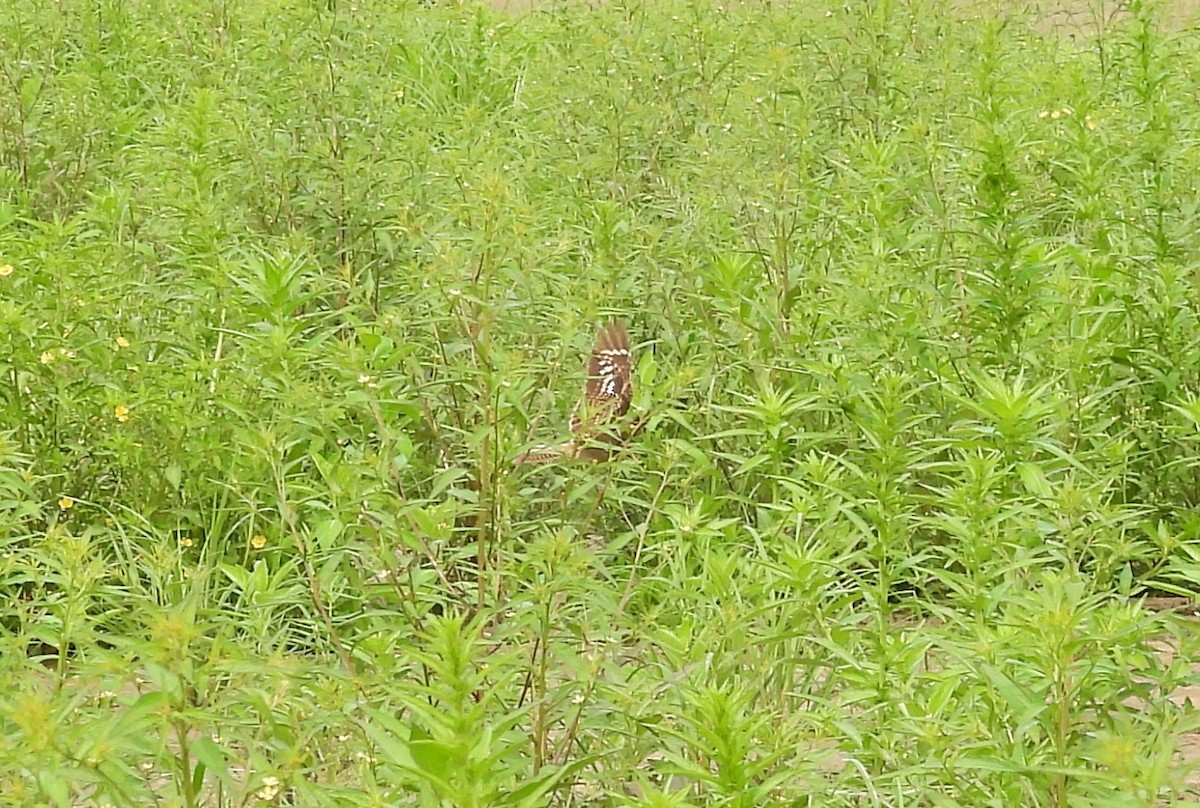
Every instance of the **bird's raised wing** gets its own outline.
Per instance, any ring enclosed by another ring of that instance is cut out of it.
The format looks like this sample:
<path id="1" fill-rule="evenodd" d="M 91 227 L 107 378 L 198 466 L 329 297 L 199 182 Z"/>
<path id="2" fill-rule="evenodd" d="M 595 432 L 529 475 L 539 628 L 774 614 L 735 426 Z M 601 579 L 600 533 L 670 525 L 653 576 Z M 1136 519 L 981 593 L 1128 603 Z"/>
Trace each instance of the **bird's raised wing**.
<path id="1" fill-rule="evenodd" d="M 607 424 L 623 416 L 628 410 L 632 397 L 631 351 L 628 334 L 622 321 L 614 321 L 600 330 L 588 363 L 588 372 L 582 398 L 571 415 L 570 428 L 577 440 L 590 438 Z"/>
<path id="2" fill-rule="evenodd" d="M 516 459 L 517 464 L 551 462 L 564 456 L 592 460 L 607 460 L 609 451 L 596 443 L 618 444 L 620 438 L 604 430 L 627 412 L 633 396 L 631 351 L 628 333 L 622 321 L 613 321 L 600 330 L 588 362 L 587 375 L 582 398 L 572 412 L 569 424 L 573 439 L 557 446 L 538 445 Z"/>

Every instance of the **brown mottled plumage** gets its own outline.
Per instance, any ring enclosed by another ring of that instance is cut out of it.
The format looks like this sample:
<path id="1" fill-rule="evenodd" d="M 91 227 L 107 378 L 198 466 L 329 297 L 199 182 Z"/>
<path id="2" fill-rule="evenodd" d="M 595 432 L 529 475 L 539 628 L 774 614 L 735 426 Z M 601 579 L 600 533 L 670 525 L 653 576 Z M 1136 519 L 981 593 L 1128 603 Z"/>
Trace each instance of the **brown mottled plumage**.
<path id="1" fill-rule="evenodd" d="M 619 445 L 620 438 L 605 429 L 628 411 L 632 397 L 631 348 L 626 328 L 622 322 L 614 321 L 600 330 L 588 363 L 588 373 L 582 398 L 571 414 L 569 425 L 573 438 L 557 446 L 538 445 L 515 459 L 517 464 L 552 462 L 565 457 L 596 461 L 606 461 L 610 455 L 609 446 Z"/>

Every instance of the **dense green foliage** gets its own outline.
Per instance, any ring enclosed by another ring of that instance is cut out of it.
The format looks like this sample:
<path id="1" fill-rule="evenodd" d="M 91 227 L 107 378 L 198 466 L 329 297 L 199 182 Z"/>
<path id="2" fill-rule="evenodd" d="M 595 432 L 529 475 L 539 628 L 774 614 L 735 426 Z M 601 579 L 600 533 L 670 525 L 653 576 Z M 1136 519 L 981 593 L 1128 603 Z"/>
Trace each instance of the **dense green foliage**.
<path id="1" fill-rule="evenodd" d="M 1194 630 L 1137 602 L 1144 593 L 1190 595 L 1200 583 L 1200 149 L 1200 46 L 1194 33 L 1168 33 L 1142 4 L 1112 28 L 1070 40 L 1013 18 L 949 16 L 940 3 L 615 2 L 507 17 L 475 7 L 429 7 L 401 1 L 11 0 L 0 8 L 0 796 L 3 806 L 156 805 L 1166 805 L 1189 800 L 1180 743 L 1197 716 L 1167 696 L 1193 679 Z M 617 462 L 513 468 L 517 452 L 563 433 L 597 324 L 622 316 L 638 346 L 634 411 L 644 428 Z"/>

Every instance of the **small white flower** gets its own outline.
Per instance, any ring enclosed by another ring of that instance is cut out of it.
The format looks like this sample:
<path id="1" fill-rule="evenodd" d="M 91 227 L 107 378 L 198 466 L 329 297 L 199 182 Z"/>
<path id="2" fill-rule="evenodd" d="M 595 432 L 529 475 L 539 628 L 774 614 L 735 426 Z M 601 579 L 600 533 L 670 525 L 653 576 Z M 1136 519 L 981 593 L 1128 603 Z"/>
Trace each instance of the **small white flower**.
<path id="1" fill-rule="evenodd" d="M 279 794 L 279 778 L 272 776 L 263 777 L 261 788 L 256 792 L 256 796 L 259 800 L 266 801 L 271 801 Z"/>

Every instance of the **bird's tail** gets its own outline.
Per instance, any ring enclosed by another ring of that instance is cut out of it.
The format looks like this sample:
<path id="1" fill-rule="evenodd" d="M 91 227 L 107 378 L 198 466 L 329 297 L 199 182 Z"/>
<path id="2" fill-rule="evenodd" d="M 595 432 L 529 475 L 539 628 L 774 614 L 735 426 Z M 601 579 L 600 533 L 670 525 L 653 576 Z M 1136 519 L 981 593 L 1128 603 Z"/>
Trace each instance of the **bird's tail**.
<path id="1" fill-rule="evenodd" d="M 538 445 L 523 453 L 516 458 L 515 465 L 544 463 L 556 461 L 566 456 L 574 456 L 574 444 L 571 440 L 557 446 Z"/>

